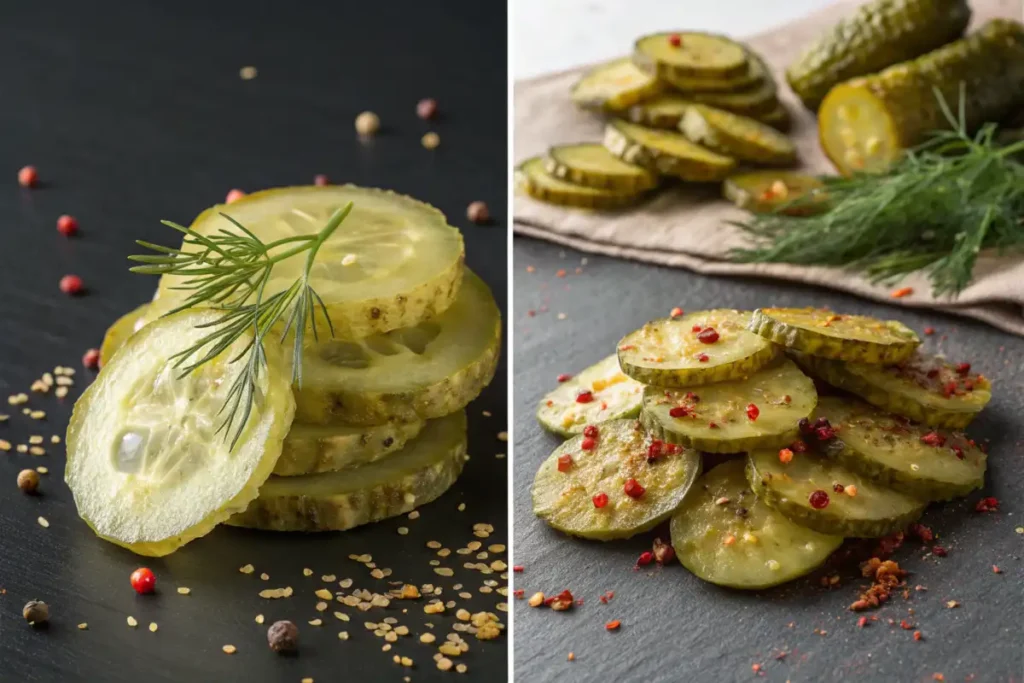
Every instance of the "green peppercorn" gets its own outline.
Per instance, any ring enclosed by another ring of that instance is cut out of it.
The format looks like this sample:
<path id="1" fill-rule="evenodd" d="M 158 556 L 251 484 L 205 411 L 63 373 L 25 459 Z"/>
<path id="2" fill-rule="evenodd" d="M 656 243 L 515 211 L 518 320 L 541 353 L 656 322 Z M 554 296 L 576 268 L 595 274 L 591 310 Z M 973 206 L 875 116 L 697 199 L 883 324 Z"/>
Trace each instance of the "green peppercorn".
<path id="1" fill-rule="evenodd" d="M 31 600 L 23 607 L 23 616 L 28 623 L 32 626 L 39 626 L 47 623 L 49 616 L 49 609 L 46 603 L 38 600 Z"/>

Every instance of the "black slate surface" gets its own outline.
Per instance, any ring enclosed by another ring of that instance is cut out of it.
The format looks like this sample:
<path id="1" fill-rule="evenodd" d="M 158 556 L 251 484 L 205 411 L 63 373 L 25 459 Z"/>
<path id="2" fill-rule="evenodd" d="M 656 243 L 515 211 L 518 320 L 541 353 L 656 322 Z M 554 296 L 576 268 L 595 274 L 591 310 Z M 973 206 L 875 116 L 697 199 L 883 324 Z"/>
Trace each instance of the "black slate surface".
<path id="1" fill-rule="evenodd" d="M 874 304 L 835 292 L 761 280 L 716 278 L 584 254 L 518 237 L 514 243 L 514 561 L 525 569 L 514 575 L 515 589 L 551 594 L 567 588 L 585 603 L 568 613 L 528 608 L 524 599 L 515 601 L 515 680 L 532 683 L 590 681 L 856 681 L 909 682 L 937 680 L 1003 682 L 1024 680 L 1024 562 L 1024 535 L 1014 530 L 1024 524 L 1022 389 L 1024 385 L 1024 341 L 971 321 Z M 909 571 L 910 600 L 898 597 L 873 614 L 881 619 L 859 630 L 856 615 L 846 610 L 863 583 L 852 570 L 842 571 L 840 585 L 829 590 L 819 586 L 820 573 L 776 589 L 754 593 L 725 590 L 702 582 L 677 564 L 634 571 L 635 560 L 665 528 L 625 541 L 604 544 L 571 539 L 549 529 L 531 514 L 530 488 L 536 469 L 560 441 L 542 431 L 533 418 L 536 404 L 555 384 L 558 373 L 575 373 L 612 352 L 622 335 L 678 306 L 690 311 L 711 307 L 752 308 L 760 306 L 832 306 L 836 311 L 896 317 L 919 331 L 935 326 L 924 347 L 973 364 L 996 382 L 994 400 L 969 430 L 975 437 L 992 440 L 985 494 L 1000 498 L 1000 512 L 985 515 L 972 511 L 980 492 L 963 501 L 930 507 L 923 519 L 949 551 L 946 558 L 931 557 L 918 541 L 908 541 L 894 556 Z M 920 630 L 924 639 L 916 643 L 900 619 Z M 616 618 L 623 623 L 619 632 L 607 633 L 603 625 Z M 607 590 L 615 593 L 608 605 L 598 600 Z M 946 608 L 948 600 L 958 600 L 960 607 Z"/>
<path id="2" fill-rule="evenodd" d="M 466 235 L 468 264 L 487 280 L 503 309 L 506 298 L 506 225 L 473 226 L 464 218 L 467 203 L 482 198 L 496 217 L 506 215 L 506 24 L 504 4 L 457 1 L 438 3 L 151 2 L 0 2 L 0 371 L 0 413 L 16 413 L 0 429 L 0 438 L 21 444 L 32 434 L 63 434 L 72 403 L 87 380 L 78 360 L 115 318 L 150 297 L 156 281 L 127 273 L 126 254 L 139 252 L 132 240 L 175 241 L 159 218 L 186 223 L 234 186 L 246 190 L 312 182 L 314 175 L 405 192 L 439 207 Z M 442 641 L 455 617 L 423 615 L 422 601 L 364 613 L 342 607 L 353 619 L 348 625 L 313 610 L 322 573 L 354 578 L 356 586 L 384 592 L 389 586 L 347 556 L 367 552 L 397 580 L 445 586 L 445 594 L 473 610 L 493 609 L 502 597 L 477 591 L 485 577 L 448 559 L 454 578 L 434 575 L 425 543 L 434 538 L 453 550 L 473 540 L 473 523 L 494 524 L 493 543 L 506 541 L 506 461 L 493 457 L 507 448 L 496 436 L 506 424 L 505 363 L 490 388 L 470 407 L 472 459 L 457 486 L 414 520 L 392 520 L 344 534 L 299 536 L 220 529 L 165 559 L 142 559 L 95 538 L 78 518 L 62 478 L 64 446 L 50 446 L 45 457 L 0 452 L 0 682 L 235 681 L 357 681 L 446 680 L 431 659 L 436 649 L 417 641 L 428 619 Z M 32 422 L 4 400 L 59 363 L 78 368 L 78 384 L 67 401 L 33 397 L 32 404 L 48 411 L 46 422 Z M 469 636 L 468 680 L 504 680 L 508 661 L 506 639 L 482 643 Z M 296 620 L 301 629 L 301 654 L 292 658 L 277 657 L 265 646 L 266 627 L 254 624 L 256 614 Z M 413 632 L 388 652 L 362 624 L 394 615 Z M 39 498 L 27 498 L 15 488 L 16 473 L 26 465 L 49 467 Z M 21 618 L 22 604 L 35 597 L 51 604 L 50 629 L 32 631 Z M 358 142 L 352 121 L 365 108 L 379 113 L 384 129 L 371 143 Z M 139 598 L 129 586 L 129 573 L 147 564 L 158 576 L 158 595 Z M 74 300 L 59 293 L 57 283 L 66 272 L 81 275 L 90 293 Z M 45 187 L 30 192 L 17 186 L 14 175 L 24 164 L 37 165 Z M 437 97 L 442 115 L 432 124 L 417 119 L 414 106 L 422 97 Z M 70 241 L 55 232 L 55 220 L 65 212 L 78 217 L 81 235 Z M 291 600 L 261 601 L 258 590 L 291 585 L 297 593 Z M 419 138 L 430 129 L 441 134 L 440 148 L 423 150 Z M 459 581 L 476 596 L 459 600 L 450 587 Z M 395 653 L 414 658 L 412 671 L 391 662 Z M 259 77 L 243 82 L 239 68 L 256 65 Z M 256 565 L 254 576 L 237 573 L 246 562 Z M 228 642 L 239 649 L 233 657 L 220 652 Z M 306 624 L 315 616 L 325 617 L 321 629 Z M 175 586 L 191 587 L 188 598 L 176 594 Z M 136 630 L 125 625 L 129 614 L 141 623 Z M 35 523 L 40 514 L 51 522 L 48 530 Z M 351 641 L 338 642 L 341 629 L 350 631 Z"/>

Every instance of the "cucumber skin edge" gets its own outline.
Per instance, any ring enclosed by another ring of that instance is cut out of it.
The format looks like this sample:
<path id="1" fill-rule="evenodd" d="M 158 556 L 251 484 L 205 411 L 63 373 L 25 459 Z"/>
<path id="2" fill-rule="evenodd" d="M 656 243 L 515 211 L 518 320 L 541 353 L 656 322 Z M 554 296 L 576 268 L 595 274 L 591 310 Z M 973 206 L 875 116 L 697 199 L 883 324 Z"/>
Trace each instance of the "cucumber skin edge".
<path id="1" fill-rule="evenodd" d="M 754 313 L 747 329 L 780 345 L 814 356 L 849 362 L 863 362 L 873 364 L 894 364 L 907 359 L 912 356 L 921 341 L 887 344 L 867 341 L 842 339 L 816 333 L 788 323 L 776 321 L 758 308 Z"/>

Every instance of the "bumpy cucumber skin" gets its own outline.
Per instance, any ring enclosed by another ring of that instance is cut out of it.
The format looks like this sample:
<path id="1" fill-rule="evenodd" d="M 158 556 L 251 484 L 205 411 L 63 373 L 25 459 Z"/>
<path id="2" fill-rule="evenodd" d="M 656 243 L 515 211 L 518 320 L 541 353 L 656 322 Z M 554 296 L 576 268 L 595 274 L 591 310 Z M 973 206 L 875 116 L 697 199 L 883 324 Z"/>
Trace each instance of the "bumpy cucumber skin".
<path id="1" fill-rule="evenodd" d="M 532 168 L 533 163 L 543 165 L 544 161 L 536 157 L 523 162 L 515 171 L 514 175 L 517 189 L 529 196 L 548 203 L 576 208 L 604 211 L 616 210 L 636 203 L 644 196 L 638 193 L 602 192 L 587 188 L 587 192 L 572 193 L 555 190 L 536 180 L 535 175 L 539 171 L 548 172 L 541 169 Z"/>
<path id="2" fill-rule="evenodd" d="M 787 323 L 773 317 L 774 312 L 783 313 L 789 309 L 756 309 L 753 314 L 749 330 L 787 348 L 820 357 L 846 361 L 880 364 L 890 364 L 897 363 L 912 356 L 921 341 L 914 332 L 898 321 L 885 321 L 886 327 L 897 336 L 905 338 L 905 341 L 895 341 L 891 343 L 882 343 L 853 339 L 845 339 L 829 335 L 801 326 Z"/>
<path id="3" fill-rule="evenodd" d="M 713 82 L 718 79 L 723 80 L 736 80 L 746 77 L 749 67 L 746 59 L 738 60 L 713 66 L 706 63 L 699 67 L 689 67 L 684 65 L 669 63 L 649 54 L 643 45 L 646 41 L 659 40 L 668 42 L 670 35 L 678 35 L 684 44 L 689 36 L 706 37 L 715 39 L 738 46 L 731 40 L 723 36 L 690 32 L 674 32 L 641 36 L 634 44 L 633 62 L 642 70 L 670 83 L 673 79 L 681 81 L 694 80 L 705 82 Z"/>
<path id="4" fill-rule="evenodd" d="M 968 24 L 972 12 L 964 0 L 875 0 L 862 6 L 851 16 L 842 20 L 805 51 L 803 55 L 788 68 L 786 73 L 789 84 L 809 109 L 815 110 L 832 87 L 853 78 L 878 72 L 892 65 L 909 60 L 936 49 L 960 37 Z"/>
<path id="5" fill-rule="evenodd" d="M 758 121 L 722 110 L 700 105 L 695 105 L 687 110 L 679 124 L 680 131 L 695 143 L 702 144 L 720 153 L 740 160 L 762 165 L 781 166 L 792 165 L 796 160 L 796 147 L 776 130 Z M 730 119 L 736 124 L 744 125 L 758 133 L 766 142 L 755 140 L 745 135 L 737 134 L 728 128 Z"/>
<path id="6" fill-rule="evenodd" d="M 557 408 L 564 405 L 564 398 L 573 398 L 573 406 L 581 406 L 574 399 L 574 394 L 583 389 L 591 390 L 594 395 L 594 401 L 584 407 L 615 399 L 602 395 L 601 390 L 594 389 L 594 383 L 590 379 L 592 373 L 614 359 L 615 369 L 621 371 L 616 357 L 612 356 L 604 359 L 580 372 L 574 377 L 550 392 L 539 402 L 536 414 L 538 422 L 545 430 L 568 439 L 582 432 L 588 424 L 596 424 L 600 422 L 623 419 L 634 419 L 638 417 L 641 409 L 643 387 L 630 378 L 625 380 L 637 390 L 632 401 L 622 405 L 620 409 L 604 414 L 603 409 L 600 419 L 576 422 L 569 426 L 565 425 L 563 421 L 554 419 L 555 415 L 565 415 L 565 409 L 558 413 Z M 613 386 L 622 389 L 617 381 Z M 597 373 L 592 376 L 602 379 Z M 580 381 L 587 377 L 586 384 Z M 608 407 L 613 407 L 609 402 Z M 586 411 L 585 407 L 580 409 Z"/>
<path id="7" fill-rule="evenodd" d="M 595 172 L 585 169 L 573 166 L 570 161 L 563 159 L 559 152 L 560 148 L 556 147 L 549 150 L 548 156 L 545 160 L 545 170 L 554 177 L 583 186 L 632 194 L 638 194 L 655 188 L 659 182 L 657 176 L 637 166 L 638 174 L 612 174 Z"/>
<path id="8" fill-rule="evenodd" d="M 624 57 L 594 67 L 585 73 L 571 89 L 571 97 L 574 103 L 581 108 L 603 112 L 615 112 L 624 110 L 646 98 L 655 96 L 665 88 L 655 77 L 649 77 L 649 81 L 633 89 L 622 89 L 612 97 L 598 98 L 591 96 L 587 96 L 581 91 L 590 79 L 596 78 L 601 71 L 623 62 L 632 62 L 631 58 Z"/>
<path id="9" fill-rule="evenodd" d="M 391 423 L 366 428 L 359 436 L 352 434 L 334 437 L 327 435 L 317 438 L 306 438 L 296 437 L 295 425 L 285 440 L 281 455 L 273 471 L 275 476 L 292 476 L 333 471 L 372 462 L 399 450 L 422 430 L 424 422 Z"/>
<path id="10" fill-rule="evenodd" d="M 606 126 L 603 143 L 608 150 L 624 161 L 638 165 L 660 174 L 677 177 L 690 182 L 714 182 L 722 180 L 735 168 L 736 160 L 707 151 L 714 157 L 709 160 L 703 160 L 673 156 L 633 140 L 615 121 Z"/>

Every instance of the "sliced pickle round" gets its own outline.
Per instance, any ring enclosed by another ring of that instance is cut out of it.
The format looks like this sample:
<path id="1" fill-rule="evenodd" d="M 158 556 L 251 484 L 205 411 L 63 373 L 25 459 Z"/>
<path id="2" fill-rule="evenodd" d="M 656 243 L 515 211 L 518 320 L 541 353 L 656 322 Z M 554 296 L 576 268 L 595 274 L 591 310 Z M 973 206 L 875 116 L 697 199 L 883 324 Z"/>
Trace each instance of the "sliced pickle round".
<path id="1" fill-rule="evenodd" d="M 76 403 L 67 432 L 67 460 L 65 477 L 80 515 L 98 536 L 141 555 L 162 556 L 211 531 L 216 525 L 247 506 L 276 465 L 295 410 L 286 363 L 271 344 L 266 347 L 266 365 L 252 388 L 256 398 L 233 448 L 236 424 L 219 432 L 226 415 L 220 411 L 231 397 L 232 388 L 248 364 L 231 361 L 252 343 L 252 335 L 245 334 L 211 360 L 182 378 L 173 357 L 200 342 L 208 331 L 197 326 L 219 319 L 219 312 L 185 311 L 149 325 L 129 339 L 115 354 Z M 210 349 L 206 346 L 186 358 L 186 362 L 195 362 Z"/>
<path id="2" fill-rule="evenodd" d="M 681 563 L 699 578 L 717 585 L 750 590 L 772 587 L 808 574 L 823 563 L 843 541 L 843 536 L 822 534 L 794 523 L 756 497 L 745 477 L 743 460 L 730 460 L 719 465 L 703 475 L 671 520 L 671 542 Z"/>
<path id="3" fill-rule="evenodd" d="M 644 72 L 635 65 L 630 57 L 623 57 L 596 66 L 587 71 L 573 87 L 571 91 L 572 101 L 581 108 L 603 111 L 617 111 L 628 108 L 640 100 L 655 95 L 664 88 L 655 77 Z"/>
<path id="4" fill-rule="evenodd" d="M 627 163 L 612 154 L 600 143 L 584 143 L 572 145 L 557 146 L 550 149 L 545 164 L 545 170 L 551 175 L 575 184 L 630 193 L 644 192 L 657 186 L 658 182 L 657 176 L 644 168 Z"/>
<path id="5" fill-rule="evenodd" d="M 692 141 L 739 160 L 765 165 L 789 165 L 795 162 L 797 157 L 795 146 L 789 138 L 772 127 L 750 118 L 705 105 L 695 105 L 687 109 L 678 128 Z"/>
<path id="6" fill-rule="evenodd" d="M 270 477 L 259 490 L 259 496 L 243 511 L 227 520 L 228 525 L 267 530 L 308 532 L 344 530 L 406 513 L 439 497 L 456 481 L 466 461 L 466 418 L 463 411 L 428 422 L 423 431 L 400 451 L 380 460 L 342 471 L 289 477 Z"/>
<path id="7" fill-rule="evenodd" d="M 810 373 L 828 383 L 856 394 L 877 407 L 931 426 L 964 429 L 987 404 L 991 397 L 991 384 L 985 376 L 970 372 L 969 364 L 954 365 L 939 357 L 918 353 L 900 363 L 886 366 L 863 363 L 845 363 L 804 355 L 793 355 L 798 363 Z"/>
<path id="8" fill-rule="evenodd" d="M 657 438 L 707 452 L 734 453 L 761 447 L 776 447 L 788 444 L 797 438 L 799 421 L 812 413 L 817 401 L 817 394 L 812 380 L 801 372 L 791 360 L 784 359 L 742 379 L 684 389 L 667 389 L 650 386 L 645 389 L 641 419 L 645 427 Z"/>
<path id="9" fill-rule="evenodd" d="M 776 343 L 798 351 L 816 356 L 840 360 L 879 364 L 897 363 L 911 356 L 921 342 L 916 333 L 898 321 L 885 321 L 860 315 L 840 315 L 826 309 L 808 308 L 767 308 L 755 310 L 749 329 Z"/>
<path id="10" fill-rule="evenodd" d="M 749 69 L 747 53 L 741 45 L 723 36 L 692 32 L 666 32 L 643 36 L 637 40 L 634 46 L 633 61 L 643 70 L 661 77 L 674 76 L 678 78 L 725 79 L 746 74 Z"/>
<path id="11" fill-rule="evenodd" d="M 912 424 L 903 418 L 884 413 L 867 404 L 855 399 L 823 397 L 817 406 L 814 417 L 827 419 L 838 435 L 822 444 L 823 453 L 841 465 L 890 487 L 918 498 L 939 501 L 966 495 L 984 484 L 987 455 L 962 433 L 938 432 L 930 428 Z"/>
<path id="12" fill-rule="evenodd" d="M 886 487 L 812 452 L 795 453 L 788 462 L 783 462 L 778 449 L 757 449 L 748 454 L 747 477 L 758 498 L 799 524 L 822 533 L 851 537 L 880 537 L 901 529 L 920 517 L 927 504 L 922 500 Z"/>
<path id="13" fill-rule="evenodd" d="M 216 205 L 199 215 L 190 227 L 204 237 L 220 233 L 243 234 L 226 216 L 232 218 L 267 244 L 284 239 L 317 234 L 337 210 L 352 202 L 352 212 L 319 249 L 309 282 L 328 310 L 337 338 L 352 339 L 414 325 L 445 310 L 457 297 L 464 257 L 463 239 L 458 230 L 447 224 L 444 214 L 430 206 L 394 192 L 344 185 L 275 188 L 251 194 L 228 205 Z M 305 255 L 278 261 L 264 290 L 264 297 L 286 290 L 300 277 L 305 266 Z M 158 285 L 161 304 L 167 310 L 181 304 L 190 292 L 181 289 L 187 278 L 163 274 Z"/>
<path id="14" fill-rule="evenodd" d="M 295 392 L 297 421 L 312 424 L 331 424 L 341 422 L 357 425 L 374 425 L 392 421 L 406 422 L 440 417 L 461 409 L 478 395 L 493 377 L 501 350 L 501 315 L 487 285 L 466 268 L 464 281 L 457 299 L 443 314 L 415 326 L 365 338 L 359 341 L 325 340 L 315 341 L 307 333 L 303 361 L 303 379 L 301 388 Z"/>
<path id="15" fill-rule="evenodd" d="M 545 430 L 567 437 L 581 433 L 587 426 L 610 420 L 635 418 L 639 415 L 642 399 L 643 385 L 627 376 L 621 370 L 616 356 L 612 355 L 591 366 L 564 382 L 540 401 L 536 414 L 538 421 Z"/>
<path id="16" fill-rule="evenodd" d="M 536 474 L 532 489 L 533 512 L 555 529 L 577 536 L 597 540 L 607 540 L 627 538 L 648 530 L 665 520 L 678 508 L 700 472 L 701 460 L 697 451 L 653 441 L 636 420 L 614 420 L 597 425 L 596 436 L 581 435 L 565 442 L 542 463 Z"/>
<path id="17" fill-rule="evenodd" d="M 104 366 L 122 345 L 147 322 L 146 315 L 152 304 L 145 303 L 117 319 L 105 333 L 100 350 L 100 357 L 99 361 L 100 367 Z"/>
<path id="18" fill-rule="evenodd" d="M 642 101 L 621 112 L 622 116 L 633 123 L 654 128 L 676 130 L 687 108 L 694 104 L 694 100 L 675 94 L 665 93 Z"/>
<path id="19" fill-rule="evenodd" d="M 824 183 L 817 177 L 798 172 L 779 170 L 777 171 L 758 171 L 742 173 L 731 176 L 723 183 L 723 195 L 739 207 L 755 213 L 782 213 L 788 215 L 805 216 L 820 212 L 826 208 L 825 201 Z"/>
<path id="20" fill-rule="evenodd" d="M 716 153 L 692 142 L 678 132 L 649 128 L 624 121 L 616 120 L 609 122 L 605 129 L 604 146 L 613 154 L 627 163 L 638 165 L 663 175 L 675 176 L 691 182 L 711 182 L 721 180 L 728 176 L 736 164 L 734 159 Z"/>
<path id="21" fill-rule="evenodd" d="M 403 448 L 407 441 L 419 434 L 425 423 L 421 421 L 388 423 L 372 426 L 359 426 L 342 424 L 320 425 L 293 424 L 284 442 L 282 453 L 272 473 L 278 476 L 294 476 L 347 469 L 375 461 Z"/>
<path id="22" fill-rule="evenodd" d="M 743 378 L 762 368 L 778 356 L 780 350 L 770 342 L 746 330 L 751 318 L 750 312 L 727 309 L 715 309 L 690 313 L 680 317 L 656 320 L 625 336 L 618 344 L 618 359 L 623 372 L 640 382 L 661 387 L 681 388 Z"/>
<path id="23" fill-rule="evenodd" d="M 545 158 L 537 156 L 524 162 L 515 170 L 515 179 L 517 188 L 530 197 L 553 204 L 597 210 L 611 210 L 634 204 L 642 198 L 643 194 L 639 192 L 626 192 L 588 187 L 557 178 L 546 170 Z"/>

